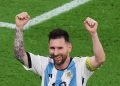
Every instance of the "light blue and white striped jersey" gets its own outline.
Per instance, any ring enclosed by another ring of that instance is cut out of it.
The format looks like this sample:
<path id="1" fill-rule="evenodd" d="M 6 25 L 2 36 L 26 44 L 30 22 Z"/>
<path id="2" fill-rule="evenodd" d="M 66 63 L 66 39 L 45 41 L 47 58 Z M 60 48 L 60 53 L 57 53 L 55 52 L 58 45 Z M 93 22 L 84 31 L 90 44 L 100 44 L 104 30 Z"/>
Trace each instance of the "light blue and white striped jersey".
<path id="1" fill-rule="evenodd" d="M 42 77 L 42 81 L 41 86 L 86 86 L 86 83 L 88 79 L 88 78 L 94 73 L 89 70 L 88 69 L 86 65 L 86 58 L 88 57 L 74 57 L 71 61 L 67 68 L 64 70 L 58 70 L 55 68 L 53 60 L 51 58 L 37 55 L 35 55 L 31 53 L 29 53 L 29 54 L 31 61 L 31 66 L 30 70 L 39 75 Z"/>

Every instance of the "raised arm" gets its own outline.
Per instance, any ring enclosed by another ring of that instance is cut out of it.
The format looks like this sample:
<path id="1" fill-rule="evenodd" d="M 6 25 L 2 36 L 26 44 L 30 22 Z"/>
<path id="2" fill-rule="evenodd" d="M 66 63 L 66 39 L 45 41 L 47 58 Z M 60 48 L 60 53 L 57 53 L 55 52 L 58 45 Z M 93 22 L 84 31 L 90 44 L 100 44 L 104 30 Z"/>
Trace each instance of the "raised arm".
<path id="1" fill-rule="evenodd" d="M 24 48 L 23 37 L 23 29 L 24 25 L 28 22 L 30 17 L 29 16 L 27 13 L 28 12 L 23 12 L 17 15 L 16 16 L 16 34 L 14 42 L 14 52 L 17 59 L 22 63 L 27 66 L 28 66 L 28 60 L 27 55 Z"/>
<path id="2" fill-rule="evenodd" d="M 93 44 L 93 48 L 94 56 L 91 57 L 90 60 L 91 65 L 95 68 L 98 68 L 105 60 L 105 54 L 102 46 L 97 33 L 97 29 L 98 23 L 94 20 L 93 19 L 88 17 L 84 22 L 84 24 L 86 28 L 90 34 L 92 39 Z"/>

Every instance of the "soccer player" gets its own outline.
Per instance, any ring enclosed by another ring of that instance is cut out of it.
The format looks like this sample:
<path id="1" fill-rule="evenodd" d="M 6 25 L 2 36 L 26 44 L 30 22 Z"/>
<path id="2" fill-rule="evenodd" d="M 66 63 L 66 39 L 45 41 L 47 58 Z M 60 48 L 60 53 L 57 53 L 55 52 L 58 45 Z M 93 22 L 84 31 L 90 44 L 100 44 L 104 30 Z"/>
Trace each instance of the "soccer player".
<path id="1" fill-rule="evenodd" d="M 27 52 L 25 51 L 23 43 L 23 29 L 24 25 L 28 22 L 30 17 L 29 16 L 27 13 L 28 12 L 23 12 L 17 15 L 16 16 L 16 35 L 14 43 L 14 51 L 17 59 L 22 63 L 30 70 L 39 75 L 42 77 L 42 81 L 41 86 L 86 86 L 86 83 L 88 79 L 93 73 L 96 69 L 100 67 L 100 66 L 105 60 L 105 54 L 102 46 L 100 42 L 98 37 L 97 30 L 98 23 L 94 20 L 93 19 L 88 17 L 84 22 L 84 25 L 90 34 L 92 41 L 93 45 L 93 49 L 94 55 L 90 57 L 75 57 L 71 58 L 69 54 L 70 53 L 72 49 L 72 45 L 69 39 L 69 36 L 67 32 L 61 29 L 56 29 L 52 30 L 49 34 L 49 38 L 48 43 L 50 57 L 48 57 L 37 55 L 32 54 L 34 53 Z"/>

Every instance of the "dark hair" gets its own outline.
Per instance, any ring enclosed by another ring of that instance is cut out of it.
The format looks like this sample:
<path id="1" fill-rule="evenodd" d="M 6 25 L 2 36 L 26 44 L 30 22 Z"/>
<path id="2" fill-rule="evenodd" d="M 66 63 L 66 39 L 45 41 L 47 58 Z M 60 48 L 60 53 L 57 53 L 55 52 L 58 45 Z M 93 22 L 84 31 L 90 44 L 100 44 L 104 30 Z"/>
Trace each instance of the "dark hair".
<path id="1" fill-rule="evenodd" d="M 52 30 L 49 34 L 49 42 L 51 38 L 52 39 L 64 38 L 66 42 L 71 42 L 69 40 L 69 36 L 67 32 L 59 28 Z"/>

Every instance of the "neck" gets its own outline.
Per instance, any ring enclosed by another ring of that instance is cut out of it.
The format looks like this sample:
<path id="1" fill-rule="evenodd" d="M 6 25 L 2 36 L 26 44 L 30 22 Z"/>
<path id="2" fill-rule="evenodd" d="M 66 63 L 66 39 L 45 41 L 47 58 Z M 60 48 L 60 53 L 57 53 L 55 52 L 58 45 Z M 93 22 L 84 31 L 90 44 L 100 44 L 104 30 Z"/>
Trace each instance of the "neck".
<path id="1" fill-rule="evenodd" d="M 56 69 L 61 70 L 63 70 L 67 68 L 70 62 L 70 57 L 67 57 L 66 61 L 62 64 L 60 65 L 55 65 Z"/>

